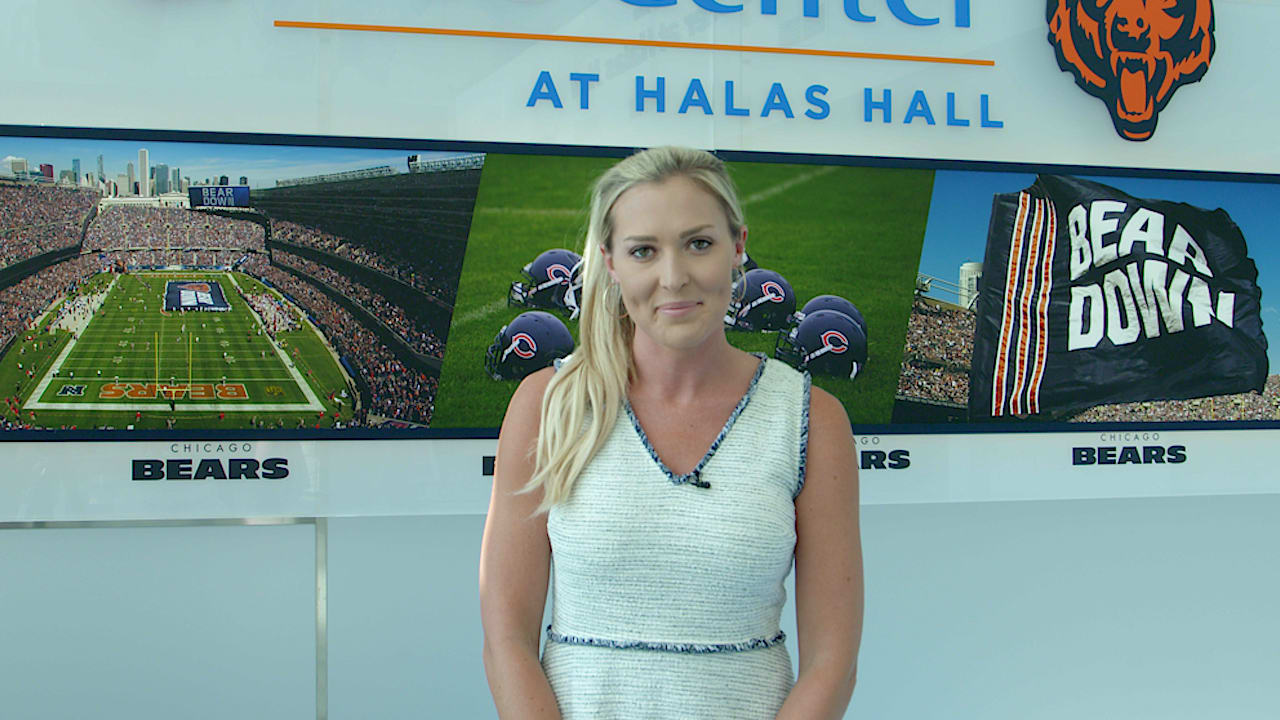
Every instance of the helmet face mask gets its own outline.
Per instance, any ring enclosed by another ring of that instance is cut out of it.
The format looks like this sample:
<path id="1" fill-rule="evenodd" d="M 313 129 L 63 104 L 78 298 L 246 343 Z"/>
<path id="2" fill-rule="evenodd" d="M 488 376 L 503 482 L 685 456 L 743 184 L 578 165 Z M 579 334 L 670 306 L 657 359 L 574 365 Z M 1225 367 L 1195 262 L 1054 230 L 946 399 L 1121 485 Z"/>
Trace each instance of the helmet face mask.
<path id="1" fill-rule="evenodd" d="M 523 306 L 550 309 L 568 309 L 576 317 L 581 286 L 582 259 L 578 254 L 566 249 L 552 249 L 544 252 L 521 269 L 524 280 L 511 283 L 508 295 L 508 306 Z"/>
<path id="2" fill-rule="evenodd" d="M 486 351 L 485 370 L 494 380 L 519 380 L 531 373 L 551 365 L 554 361 L 570 354 L 574 347 L 573 339 L 564 323 L 551 314 L 540 311 L 530 311 L 521 314 L 501 328 Z"/>
<path id="3" fill-rule="evenodd" d="M 787 280 L 776 272 L 764 269 L 755 269 L 746 272 L 734 286 L 731 300 L 725 319 L 726 326 L 736 330 L 753 331 L 781 330 L 785 327 L 796 306 L 795 294 Z"/>

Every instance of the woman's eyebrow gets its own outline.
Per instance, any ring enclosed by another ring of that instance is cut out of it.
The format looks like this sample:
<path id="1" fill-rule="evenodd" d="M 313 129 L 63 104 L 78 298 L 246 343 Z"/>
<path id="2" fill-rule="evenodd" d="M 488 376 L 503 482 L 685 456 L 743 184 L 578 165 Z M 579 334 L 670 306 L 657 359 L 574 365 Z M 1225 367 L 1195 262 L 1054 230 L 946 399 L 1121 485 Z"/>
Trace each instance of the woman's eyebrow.
<path id="1" fill-rule="evenodd" d="M 633 235 L 622 238 L 620 242 L 641 243 L 653 243 L 657 242 L 657 237 L 650 235 Z M 684 239 L 697 234 L 707 229 L 715 227 L 713 223 L 708 223 L 685 230 L 680 233 L 679 238 Z"/>
<path id="2" fill-rule="evenodd" d="M 713 228 L 714 224 L 708 223 L 686 230 L 679 235 L 683 239 L 699 233 L 709 228 Z"/>

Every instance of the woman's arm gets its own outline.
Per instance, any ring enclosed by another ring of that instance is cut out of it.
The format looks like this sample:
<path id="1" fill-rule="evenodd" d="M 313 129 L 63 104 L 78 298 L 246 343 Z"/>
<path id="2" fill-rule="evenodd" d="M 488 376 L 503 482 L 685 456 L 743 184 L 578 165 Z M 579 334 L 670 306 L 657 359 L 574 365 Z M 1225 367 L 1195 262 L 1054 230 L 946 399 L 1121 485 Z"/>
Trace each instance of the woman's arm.
<path id="1" fill-rule="evenodd" d="M 799 669 L 797 681 L 780 711 L 778 720 L 836 720 L 844 716 L 855 684 L 857 656 L 861 637 L 863 606 L 863 577 L 858 515 L 858 484 L 855 447 L 848 418 L 838 399 L 815 387 L 811 395 L 810 423 L 805 486 L 796 500 L 797 540 L 795 554 Z"/>
<path id="2" fill-rule="evenodd" d="M 532 475 L 542 396 L 554 370 L 549 368 L 526 377 L 512 397 L 500 432 L 491 499 L 483 536 L 480 561 L 479 591 L 484 632 L 483 661 L 491 690 L 500 718 L 559 719 L 560 715 L 554 694 L 540 665 L 538 653 L 550 565 L 550 550 L 545 513 L 532 516 L 541 499 L 541 491 L 517 494 Z"/>

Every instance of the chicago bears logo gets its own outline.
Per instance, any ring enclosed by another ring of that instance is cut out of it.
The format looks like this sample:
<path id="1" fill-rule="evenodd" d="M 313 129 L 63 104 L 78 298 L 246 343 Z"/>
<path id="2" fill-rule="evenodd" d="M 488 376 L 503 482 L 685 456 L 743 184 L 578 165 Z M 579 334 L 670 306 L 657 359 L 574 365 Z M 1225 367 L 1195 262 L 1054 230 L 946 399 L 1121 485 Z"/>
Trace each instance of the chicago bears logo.
<path id="1" fill-rule="evenodd" d="M 547 267 L 547 272 L 548 278 L 559 281 L 560 284 L 567 285 L 571 283 L 572 277 L 572 271 L 563 265 L 555 262 Z"/>
<path id="2" fill-rule="evenodd" d="M 196 292 L 203 292 L 207 293 L 211 290 L 209 283 L 198 283 L 190 282 L 188 283 L 183 283 L 176 286 L 180 289 Z"/>
<path id="3" fill-rule="evenodd" d="M 520 332 L 512 336 L 509 352 L 513 352 L 521 358 L 529 359 L 535 356 L 537 349 L 537 343 L 531 336 L 526 333 Z"/>
<path id="4" fill-rule="evenodd" d="M 770 280 L 762 283 L 761 288 L 764 298 L 771 302 L 780 303 L 785 301 L 786 297 L 784 289 L 776 282 Z"/>
<path id="5" fill-rule="evenodd" d="M 1135 141 L 1148 140 L 1155 132 L 1158 115 L 1180 86 L 1200 80 L 1206 74 L 1215 48 L 1212 0 L 1048 0 L 1046 14 L 1049 25 L 1049 41 L 1053 44 L 1060 68 L 1073 74 L 1079 87 L 1107 104 L 1117 133 L 1123 138 Z"/>
<path id="6" fill-rule="evenodd" d="M 837 354 L 841 354 L 847 351 L 849 344 L 848 340 L 844 334 L 836 330 L 828 330 L 822 333 L 820 337 L 824 347 L 830 351 Z"/>

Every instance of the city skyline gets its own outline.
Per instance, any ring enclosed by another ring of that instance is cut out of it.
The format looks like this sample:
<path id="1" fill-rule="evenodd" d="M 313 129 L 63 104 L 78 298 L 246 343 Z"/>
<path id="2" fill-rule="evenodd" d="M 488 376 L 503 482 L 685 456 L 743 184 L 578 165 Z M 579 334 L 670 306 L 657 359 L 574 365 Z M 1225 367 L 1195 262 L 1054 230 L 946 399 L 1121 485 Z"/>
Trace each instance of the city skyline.
<path id="1" fill-rule="evenodd" d="M 181 169 L 181 179 L 190 179 L 191 184 L 202 184 L 206 179 L 214 185 L 222 174 L 234 180 L 246 176 L 251 187 L 274 187 L 277 180 L 388 165 L 398 172 L 407 172 L 407 155 L 419 154 L 431 157 L 449 157 L 472 153 L 426 151 L 409 148 L 401 150 L 344 148 L 89 140 L 48 138 L 0 137 L 0 176 L 8 175 L 11 158 L 24 158 L 28 170 L 47 163 L 53 166 L 55 179 L 61 170 L 72 168 L 74 159 L 81 159 L 81 175 L 86 175 L 87 157 L 94 162 L 101 156 L 105 179 L 109 181 L 126 172 L 127 165 L 137 163 L 140 150 L 147 149 L 151 168 L 161 164 Z M 140 172 L 134 181 L 141 185 Z"/>

